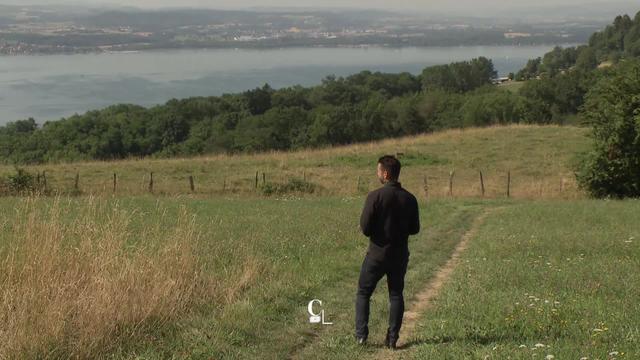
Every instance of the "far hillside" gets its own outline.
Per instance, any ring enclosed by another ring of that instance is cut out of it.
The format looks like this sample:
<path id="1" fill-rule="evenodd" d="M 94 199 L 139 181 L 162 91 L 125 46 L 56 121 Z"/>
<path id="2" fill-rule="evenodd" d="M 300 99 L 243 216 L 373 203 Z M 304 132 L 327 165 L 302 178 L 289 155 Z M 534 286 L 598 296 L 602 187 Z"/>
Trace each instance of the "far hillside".
<path id="1" fill-rule="evenodd" d="M 510 196 L 518 198 L 574 198 L 583 196 L 576 185 L 572 167 L 577 155 L 591 146 L 586 129 L 575 127 L 519 125 L 447 131 L 324 149 L 239 155 L 222 155 L 167 159 L 151 159 L 87 162 L 26 166 L 25 171 L 40 179 L 39 189 L 43 190 L 45 176 L 48 193 L 113 194 L 113 177 L 116 173 L 116 195 L 162 194 L 169 195 L 191 194 L 195 196 L 252 196 L 297 194 L 355 196 L 380 186 L 374 174 L 378 157 L 387 154 L 397 155 L 403 163 L 401 182 L 420 197 L 449 197 L 449 179 L 453 170 L 453 197 L 482 197 L 480 177 L 482 171 L 486 197 L 506 197 L 509 172 L 511 176 Z M 3 179 L 16 171 L 13 166 L 0 166 L 0 175 Z M 190 188 L 189 176 L 194 178 L 194 192 Z M 153 173 L 153 184 L 150 190 L 151 173 Z M 74 189 L 78 175 L 78 190 Z"/>

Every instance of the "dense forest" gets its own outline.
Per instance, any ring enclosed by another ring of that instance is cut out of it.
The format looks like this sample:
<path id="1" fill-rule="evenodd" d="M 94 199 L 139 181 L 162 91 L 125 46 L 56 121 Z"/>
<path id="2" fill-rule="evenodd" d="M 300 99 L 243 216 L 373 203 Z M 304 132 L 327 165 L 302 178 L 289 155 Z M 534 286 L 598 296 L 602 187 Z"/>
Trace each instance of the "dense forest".
<path id="1" fill-rule="evenodd" d="M 170 101 L 163 105 L 147 108 L 130 104 L 120 104 L 51 122 L 38 126 L 34 119 L 15 121 L 0 128 L 0 161 L 17 164 L 149 156 L 162 157 L 216 153 L 251 152 L 337 145 L 435 131 L 443 129 L 513 123 L 562 123 L 573 120 L 582 108 L 588 93 L 595 83 L 610 76 L 620 64 L 631 61 L 640 54 L 640 12 L 632 19 L 627 15 L 617 17 L 612 25 L 592 35 L 588 45 L 568 48 L 557 48 L 540 58 L 532 60 L 513 77 L 524 82 L 517 88 L 492 85 L 496 74 L 492 62 L 485 58 L 425 68 L 419 76 L 408 73 L 388 74 L 365 71 L 346 77 L 327 76 L 318 86 L 274 89 L 268 85 L 241 93 L 212 97 L 197 97 Z"/>

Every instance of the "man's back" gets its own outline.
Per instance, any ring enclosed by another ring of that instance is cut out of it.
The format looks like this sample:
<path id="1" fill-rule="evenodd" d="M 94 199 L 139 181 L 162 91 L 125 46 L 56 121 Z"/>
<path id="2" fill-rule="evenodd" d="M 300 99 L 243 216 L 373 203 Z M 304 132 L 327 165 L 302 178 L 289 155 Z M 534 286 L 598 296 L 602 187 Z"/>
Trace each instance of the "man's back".
<path id="1" fill-rule="evenodd" d="M 369 237 L 371 242 L 369 250 L 375 258 L 384 258 L 390 249 L 406 249 L 409 235 L 417 234 L 420 229 L 418 204 L 416 198 L 409 192 L 401 187 L 400 183 L 396 181 L 389 181 L 382 187 L 368 194 L 361 217 L 360 224 L 363 234 Z"/>
<path id="2" fill-rule="evenodd" d="M 360 225 L 363 233 L 370 238 L 369 247 L 361 267 L 356 297 L 355 336 L 358 344 L 365 344 L 369 335 L 368 323 L 370 307 L 370 298 L 374 291 L 379 280 L 386 275 L 389 294 L 389 325 L 385 339 L 385 346 L 395 350 L 398 339 L 404 312 L 404 299 L 403 295 L 404 281 L 410 255 L 408 247 L 408 236 L 419 233 L 420 227 L 418 205 L 416 198 L 402 187 L 398 180 L 400 173 L 401 165 L 398 159 L 390 155 L 385 155 L 378 160 L 377 167 L 377 177 L 384 186 L 368 194 L 360 220 Z"/>

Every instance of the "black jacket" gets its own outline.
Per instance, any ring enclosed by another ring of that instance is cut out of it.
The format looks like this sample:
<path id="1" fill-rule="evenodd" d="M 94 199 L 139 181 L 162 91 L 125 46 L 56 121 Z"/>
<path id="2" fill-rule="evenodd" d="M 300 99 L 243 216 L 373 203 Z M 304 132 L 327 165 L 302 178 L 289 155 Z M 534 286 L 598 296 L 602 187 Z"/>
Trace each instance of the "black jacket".
<path id="1" fill-rule="evenodd" d="M 418 204 L 414 195 L 402 188 L 400 183 L 395 181 L 389 181 L 382 187 L 368 194 L 360 220 L 360 226 L 364 235 L 370 238 L 369 254 L 375 258 L 384 259 L 392 250 L 408 250 L 408 236 L 417 234 L 420 228 Z"/>

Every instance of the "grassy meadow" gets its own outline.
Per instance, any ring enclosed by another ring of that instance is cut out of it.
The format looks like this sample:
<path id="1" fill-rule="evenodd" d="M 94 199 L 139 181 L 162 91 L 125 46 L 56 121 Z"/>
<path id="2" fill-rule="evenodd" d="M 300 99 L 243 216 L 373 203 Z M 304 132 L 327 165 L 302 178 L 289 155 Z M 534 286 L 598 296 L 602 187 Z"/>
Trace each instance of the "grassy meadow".
<path id="1" fill-rule="evenodd" d="M 426 359 L 591 359 L 637 358 L 640 354 L 638 289 L 640 226 L 636 220 L 640 202 L 588 200 L 576 187 L 570 167 L 579 152 L 590 145 L 584 128 L 515 126 L 456 131 L 338 148 L 296 152 L 165 160 L 135 160 L 49 165 L 26 168 L 31 171 L 46 171 L 49 186 L 60 191 L 58 196 L 0 197 L 0 344 L 0 359 L 26 358 L 43 359 L 327 359 L 387 358 Z M 448 260 L 465 234 L 474 229 L 456 268 L 431 305 L 420 314 L 411 333 L 401 333 L 401 349 L 393 354 L 382 348 L 387 320 L 386 281 L 381 281 L 372 300 L 369 345 L 361 348 L 353 342 L 354 304 L 358 275 L 368 241 L 359 231 L 358 222 L 366 191 L 376 188 L 375 161 L 383 153 L 403 153 L 402 183 L 420 200 L 422 232 L 410 238 L 410 259 L 405 292 L 407 310 Z M 284 182 L 295 175 L 319 186 L 317 193 L 262 196 L 255 188 L 255 171 L 266 172 L 267 182 Z M 308 323 L 307 302 L 321 298 L 330 326 Z M 66 196 L 79 171 L 82 196 Z M 486 198 L 479 197 L 478 169 L 485 175 Z M 148 194 L 145 176 L 153 170 L 155 195 Z M 506 170 L 512 173 L 511 199 L 505 198 Z M 113 171 L 120 175 L 116 196 L 109 187 Z M 454 170 L 454 197 L 447 196 L 450 170 Z M 185 174 L 196 177 L 196 193 L 191 195 Z M 428 178 L 429 198 L 424 199 L 424 175 Z M 1 167 L 1 174 L 12 172 L 12 167 Z"/>
<path id="2" fill-rule="evenodd" d="M 32 174 L 45 172 L 49 189 L 63 194 L 74 193 L 75 177 L 79 174 L 79 191 L 84 194 L 113 195 L 113 173 L 117 175 L 116 194 L 122 196 L 143 195 L 148 193 L 150 177 L 153 171 L 153 189 L 155 194 L 168 195 L 192 195 L 188 178 L 194 176 L 195 195 L 200 197 L 225 195 L 252 196 L 261 193 L 263 183 L 283 184 L 294 178 L 303 179 L 316 186 L 316 194 L 323 196 L 354 196 L 374 189 L 379 185 L 373 173 L 377 159 L 384 154 L 399 154 L 403 164 L 402 184 L 414 193 L 424 195 L 424 182 L 426 177 L 429 197 L 449 197 L 449 177 L 453 170 L 453 197 L 481 197 L 481 188 L 479 172 L 483 171 L 486 198 L 506 197 L 508 172 L 511 174 L 510 196 L 524 199 L 557 198 L 572 199 L 582 197 L 582 193 L 578 190 L 572 168 L 578 154 L 590 146 L 587 129 L 576 127 L 514 125 L 477 129 L 452 130 L 439 133 L 340 147 L 292 152 L 277 152 L 253 155 L 223 155 L 178 159 L 136 159 L 106 162 L 88 162 L 24 167 Z M 0 176 L 15 172 L 12 166 L 0 166 Z M 258 172 L 258 189 L 254 186 Z"/>
<path id="3" fill-rule="evenodd" d="M 41 358 L 94 357 L 139 358 L 266 358 L 307 357 L 308 351 L 327 346 L 344 355 L 361 351 L 352 344 L 352 307 L 360 265 L 368 243 L 359 233 L 357 219 L 361 206 L 361 198 L 283 199 L 246 200 L 230 199 L 203 200 L 141 197 L 122 199 L 4 199 L 0 211 L 2 217 L 1 230 L 0 317 L 7 326 L 0 331 L 0 358 L 28 357 Z M 480 204 L 433 203 L 422 215 L 424 223 L 430 230 L 420 239 L 413 239 L 412 254 L 415 263 L 408 275 L 408 292 L 416 291 L 445 260 L 480 208 Z M 323 299 L 328 317 L 335 325 L 322 330 L 309 324 L 305 305 L 313 298 Z M 375 331 L 382 332 L 385 305 L 383 293 L 379 293 L 374 302 Z"/>
<path id="4" fill-rule="evenodd" d="M 424 359 L 614 359 L 621 358 L 636 359 L 640 356 L 640 306 L 637 301 L 640 291 L 636 285 L 640 279 L 640 257 L 638 216 L 640 205 L 639 201 L 583 201 L 561 202 L 545 201 L 514 204 L 489 217 L 470 246 L 450 281 L 436 300 L 434 308 L 424 316 L 415 335 L 416 346 L 410 349 L 407 358 Z"/>

